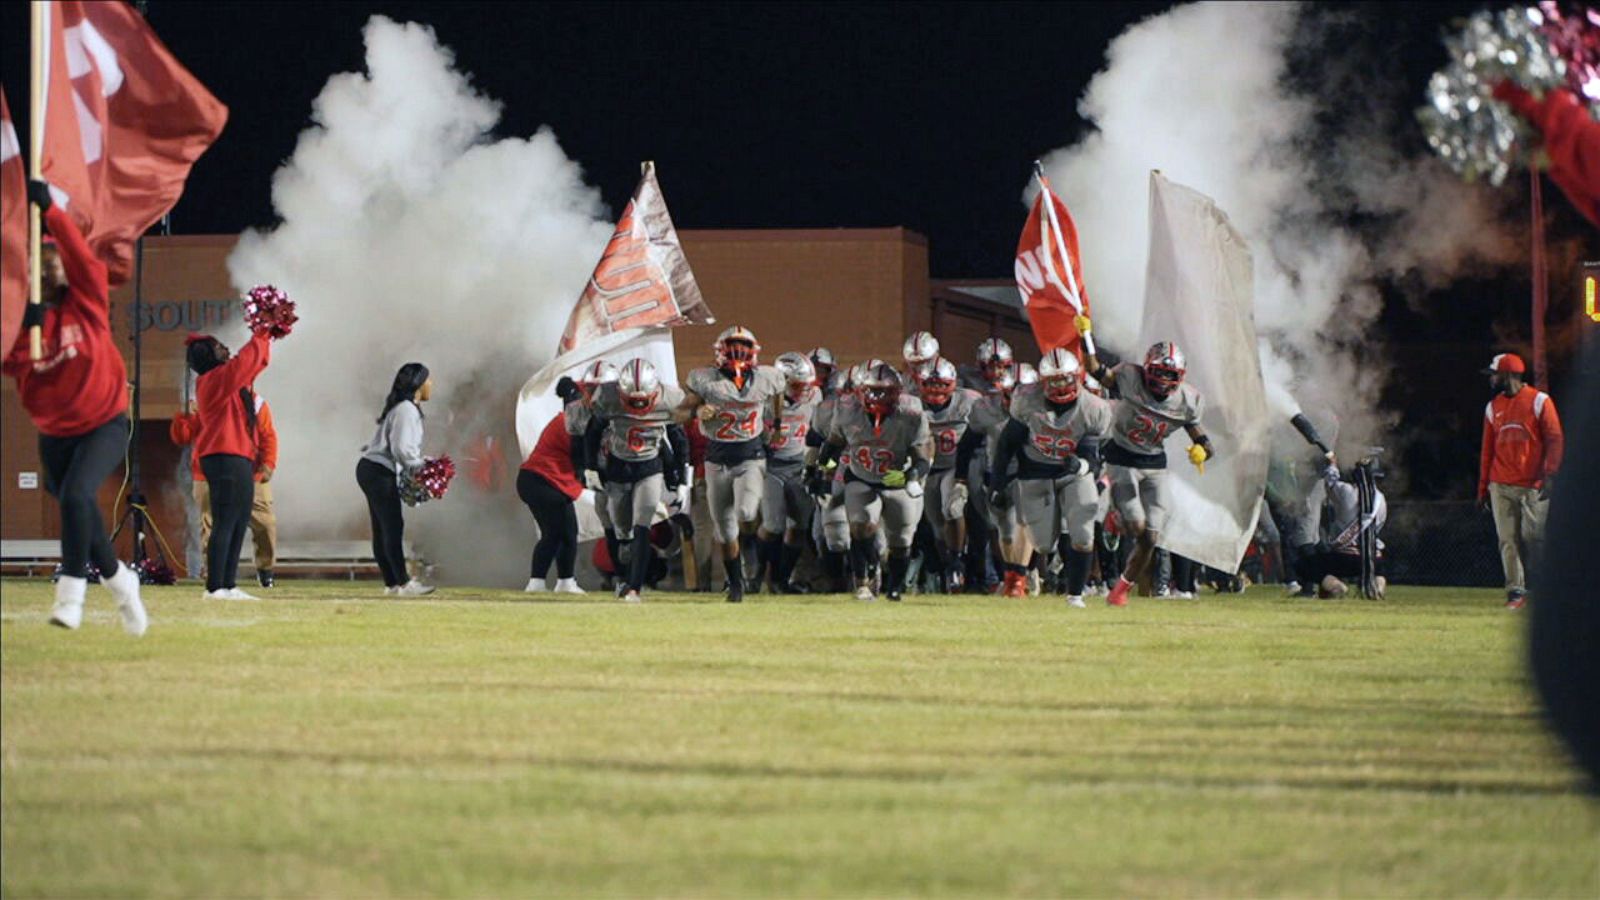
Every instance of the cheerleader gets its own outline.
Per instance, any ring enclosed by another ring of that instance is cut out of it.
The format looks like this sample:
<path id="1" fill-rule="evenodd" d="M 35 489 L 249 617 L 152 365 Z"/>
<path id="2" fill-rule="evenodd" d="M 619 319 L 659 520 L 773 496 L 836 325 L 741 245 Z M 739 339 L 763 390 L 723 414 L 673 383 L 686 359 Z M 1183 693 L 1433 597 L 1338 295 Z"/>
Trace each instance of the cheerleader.
<path id="1" fill-rule="evenodd" d="M 403 546 L 404 525 L 399 480 L 422 467 L 423 415 L 419 404 L 431 398 L 433 384 L 427 366 L 413 362 L 402 366 L 395 376 L 372 438 L 364 447 L 356 471 L 356 480 L 367 499 L 371 524 L 374 556 L 385 579 L 385 595 L 416 596 L 430 594 L 435 588 L 409 577 Z"/>
<path id="2" fill-rule="evenodd" d="M 239 559 L 254 504 L 256 464 L 260 443 L 261 426 L 253 383 L 270 362 L 270 336 L 263 330 L 255 334 L 236 356 L 218 339 L 204 335 L 190 335 L 186 356 L 190 367 L 197 375 L 196 396 L 199 427 L 194 449 L 208 488 L 212 528 L 206 547 L 206 590 L 202 598 L 218 600 L 254 600 L 259 599 L 239 589 L 236 582 Z"/>
<path id="3" fill-rule="evenodd" d="M 546 591 L 548 570 L 554 563 L 559 577 L 553 589 L 558 593 L 585 593 L 575 580 L 575 567 L 579 533 L 575 505 L 584 488 L 578 479 L 573 436 L 568 431 L 565 412 L 556 415 L 546 426 L 519 472 L 516 484 L 519 497 L 528 507 L 538 525 L 539 538 L 533 550 L 530 578 L 525 588 L 529 593 Z M 557 385 L 557 395 L 565 404 L 579 401 L 582 391 L 572 379 L 563 377 Z M 577 447 L 577 459 L 581 462 L 581 442 Z"/>

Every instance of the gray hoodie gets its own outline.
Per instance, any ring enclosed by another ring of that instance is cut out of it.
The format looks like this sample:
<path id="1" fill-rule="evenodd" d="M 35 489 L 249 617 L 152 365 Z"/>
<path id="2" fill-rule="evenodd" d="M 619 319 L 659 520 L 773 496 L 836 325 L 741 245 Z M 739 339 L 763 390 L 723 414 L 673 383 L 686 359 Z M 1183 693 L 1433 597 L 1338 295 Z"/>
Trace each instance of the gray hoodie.
<path id="1" fill-rule="evenodd" d="M 396 404 L 379 424 L 373 438 L 363 447 L 362 458 L 382 465 L 398 474 L 415 470 L 423 464 L 424 460 L 421 452 L 423 437 L 423 422 L 420 408 L 412 401 L 407 400 Z"/>

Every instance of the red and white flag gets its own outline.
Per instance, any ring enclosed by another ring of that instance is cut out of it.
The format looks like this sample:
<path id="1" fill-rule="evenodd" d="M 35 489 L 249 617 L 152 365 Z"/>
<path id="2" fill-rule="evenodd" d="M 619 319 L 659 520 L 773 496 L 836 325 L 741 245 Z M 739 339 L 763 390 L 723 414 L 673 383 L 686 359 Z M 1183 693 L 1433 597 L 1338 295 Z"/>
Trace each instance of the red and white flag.
<path id="1" fill-rule="evenodd" d="M 30 148 L 42 159 L 42 175 L 55 189 L 55 201 L 73 214 L 98 257 L 107 264 L 113 286 L 130 277 L 135 241 L 177 203 L 193 163 L 218 137 L 227 119 L 228 109 L 176 60 L 132 6 L 123 2 L 42 2 L 47 39 L 43 52 L 45 83 L 43 146 Z"/>
<path id="2" fill-rule="evenodd" d="M 1074 321 L 1077 315 L 1089 315 L 1089 302 L 1084 282 L 1077 231 L 1066 205 L 1055 195 L 1041 169 L 1035 169 L 1040 188 L 1020 237 L 1015 264 L 1015 278 L 1041 353 L 1064 347 L 1082 356 L 1086 336 L 1080 335 Z M 1086 348 L 1093 353 L 1091 337 Z"/>
<path id="3" fill-rule="evenodd" d="M 25 305 L 28 299 L 28 270 L 27 261 L 28 219 L 24 169 L 19 142 L 4 94 L 0 90 L 0 353 L 9 352 L 19 334 Z"/>
<path id="4" fill-rule="evenodd" d="M 599 337 L 633 328 L 711 323 L 712 318 L 684 254 L 655 175 L 653 163 L 646 162 L 641 179 L 564 330 L 557 354 L 565 354 Z"/>

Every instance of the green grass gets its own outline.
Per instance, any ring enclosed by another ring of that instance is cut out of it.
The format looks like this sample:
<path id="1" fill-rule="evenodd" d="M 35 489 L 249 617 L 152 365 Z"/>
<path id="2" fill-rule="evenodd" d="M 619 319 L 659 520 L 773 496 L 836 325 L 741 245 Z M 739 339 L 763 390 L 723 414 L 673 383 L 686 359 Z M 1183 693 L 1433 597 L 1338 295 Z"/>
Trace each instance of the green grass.
<path id="1" fill-rule="evenodd" d="M 1522 622 L 1490 591 L 1395 590 L 1388 601 L 1289 602 L 1269 593 L 1072 610 L 1053 599 L 913 598 L 901 605 L 786 596 L 732 606 L 701 595 L 658 595 L 639 608 L 591 597 L 557 603 L 513 593 L 452 589 L 425 600 L 383 600 L 371 584 L 285 582 L 262 604 L 203 604 L 198 586 L 146 590 L 153 626 L 140 641 L 123 636 L 99 588 L 79 633 L 47 627 L 48 584 L 7 580 L 0 601 L 3 672 L 3 891 L 6 896 L 959 895 L 1595 896 L 1600 893 L 1600 812 L 1541 725 L 1522 662 Z"/>

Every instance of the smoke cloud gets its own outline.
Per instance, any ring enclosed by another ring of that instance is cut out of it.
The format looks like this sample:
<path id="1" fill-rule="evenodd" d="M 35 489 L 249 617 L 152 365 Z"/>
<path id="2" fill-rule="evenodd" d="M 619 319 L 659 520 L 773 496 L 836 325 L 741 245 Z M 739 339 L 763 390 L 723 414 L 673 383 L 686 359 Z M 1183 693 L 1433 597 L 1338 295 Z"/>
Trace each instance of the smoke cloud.
<path id="1" fill-rule="evenodd" d="M 1398 137 L 1415 127 L 1387 112 L 1394 92 L 1418 89 L 1375 73 L 1373 52 L 1332 37 L 1342 24 L 1313 8 L 1289 4 L 1203 3 L 1178 8 L 1130 27 L 1109 46 L 1107 66 L 1092 80 L 1078 106 L 1095 131 L 1043 159 L 1053 184 L 1069 204 L 1083 237 L 1084 262 L 1100 340 L 1125 353 L 1138 353 L 1148 235 L 1147 179 L 1151 169 L 1212 196 L 1251 243 L 1255 266 L 1255 319 L 1270 404 L 1284 419 L 1303 405 L 1325 432 L 1333 429 L 1324 410 L 1336 414 L 1346 450 L 1385 440 L 1394 417 L 1378 409 L 1385 370 L 1373 326 L 1383 307 L 1382 284 L 1404 274 L 1431 288 L 1514 261 L 1519 254 L 1495 194 L 1462 182 L 1430 156 L 1401 149 Z M 1297 55 L 1315 62 L 1294 72 Z"/>
<path id="2" fill-rule="evenodd" d="M 437 389 L 425 410 L 425 454 L 451 453 L 461 471 L 448 497 L 408 512 L 407 539 L 437 566 L 440 580 L 512 586 L 524 581 L 534 525 L 506 482 L 519 459 L 513 426 L 516 393 L 527 377 L 552 357 L 558 333 L 612 230 L 601 199 L 547 128 L 528 138 L 493 138 L 500 104 L 478 93 L 428 27 L 375 17 L 365 26 L 366 72 L 334 74 L 313 103 L 312 125 L 301 134 L 294 154 L 273 177 L 272 197 L 281 225 L 245 234 L 229 261 L 232 283 L 242 291 L 257 283 L 275 283 L 296 299 L 301 319 L 291 336 L 275 344 L 272 365 L 257 384 L 274 408 L 280 434 L 280 464 L 274 481 L 278 513 L 299 539 L 334 538 L 366 533 L 367 509 L 352 474 L 397 368 L 413 359 L 430 367 Z M 492 437 L 502 453 L 497 489 L 485 492 L 466 476 L 478 437 Z"/>

